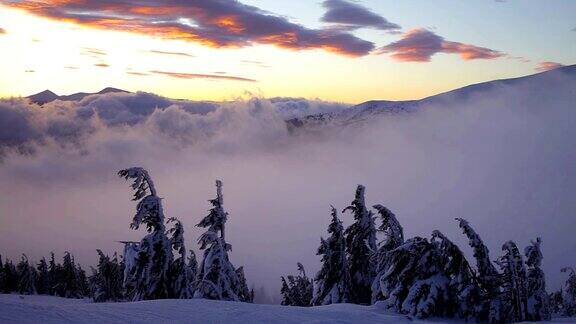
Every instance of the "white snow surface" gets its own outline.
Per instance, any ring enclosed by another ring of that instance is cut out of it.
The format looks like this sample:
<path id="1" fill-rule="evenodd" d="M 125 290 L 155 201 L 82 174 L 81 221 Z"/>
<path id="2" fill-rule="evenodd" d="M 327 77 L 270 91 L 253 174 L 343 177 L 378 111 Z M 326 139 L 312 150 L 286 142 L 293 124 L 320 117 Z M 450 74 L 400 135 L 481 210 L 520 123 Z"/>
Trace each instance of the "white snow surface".
<path id="1" fill-rule="evenodd" d="M 69 299 L 51 296 L 7 294 L 0 294 L 0 323 L 96 323 L 100 324 L 115 323 L 240 323 L 244 324 L 253 323 L 312 323 L 316 324 L 372 323 L 457 323 L 453 320 L 417 320 L 385 310 L 382 304 L 363 306 L 351 304 L 334 304 L 325 306 L 305 307 L 253 304 L 238 302 L 195 299 L 177 300 L 173 299 L 117 303 L 94 303 L 90 300 Z M 576 323 L 576 318 L 556 318 L 551 322 Z"/>
<path id="2" fill-rule="evenodd" d="M 199 299 L 177 300 L 162 300 L 116 303 L 94 303 L 89 300 L 68 299 L 50 296 L 25 296 L 14 294 L 0 294 L 0 323 L 96 323 L 101 324 L 112 323 L 267 323 L 393 323 L 410 322 L 410 319 L 402 315 L 391 313 L 378 306 L 364 306 L 348 304 L 341 304 L 313 307 L 300 307 L 252 304 L 238 302 L 218 301 Z"/>

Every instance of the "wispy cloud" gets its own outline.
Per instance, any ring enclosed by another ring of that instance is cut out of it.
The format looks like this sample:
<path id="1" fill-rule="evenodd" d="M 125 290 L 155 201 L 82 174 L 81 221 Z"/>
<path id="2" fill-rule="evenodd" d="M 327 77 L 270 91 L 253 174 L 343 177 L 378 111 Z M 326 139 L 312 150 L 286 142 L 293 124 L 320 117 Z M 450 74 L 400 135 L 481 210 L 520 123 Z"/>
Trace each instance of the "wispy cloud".
<path id="1" fill-rule="evenodd" d="M 390 22 L 382 16 L 371 11 L 367 8 L 359 4 L 343 0 L 324 0 L 323 5 L 327 10 L 321 20 L 324 22 L 340 24 L 350 29 L 354 29 L 366 27 L 384 30 L 396 30 L 401 29 L 399 25 Z"/>
<path id="2" fill-rule="evenodd" d="M 401 39 L 383 47 L 379 51 L 379 53 L 388 53 L 396 60 L 404 62 L 429 62 L 432 56 L 438 53 L 458 54 L 463 60 L 484 59 L 493 59 L 505 56 L 504 53 L 491 49 L 463 43 L 449 41 L 427 29 L 420 28 L 411 30 L 403 34 Z"/>
<path id="3" fill-rule="evenodd" d="M 105 63 L 97 63 L 95 64 L 94 65 L 94 66 L 104 68 L 110 67 L 110 65 Z"/>
<path id="4" fill-rule="evenodd" d="M 19 8 L 39 16 L 109 30 L 130 31 L 168 39 L 176 39 L 199 43 L 211 47 L 244 47 L 256 44 L 268 44 L 292 50 L 319 49 L 347 56 L 364 56 L 374 49 L 374 44 L 343 31 L 314 29 L 292 22 L 285 18 L 235 0 L 201 0 L 193 1 L 173 0 L 169 1 L 159 0 L 92 1 L 80 0 L 14 0 L 4 4 L 9 6 Z"/>
<path id="5" fill-rule="evenodd" d="M 127 71 L 126 73 L 131 75 L 138 76 L 146 76 L 150 75 L 148 73 L 133 71 Z"/>
<path id="6" fill-rule="evenodd" d="M 196 57 L 193 55 L 188 53 L 182 52 L 163 51 L 159 50 L 150 50 L 149 52 L 151 53 L 165 55 L 183 56 L 186 57 Z"/>
<path id="7" fill-rule="evenodd" d="M 241 60 L 241 63 L 255 66 L 265 68 L 271 67 L 270 66 L 261 61 L 249 60 Z"/>
<path id="8" fill-rule="evenodd" d="M 535 69 L 537 71 L 538 71 L 542 72 L 551 70 L 562 67 L 565 65 L 557 62 L 546 61 L 544 62 L 540 62 Z"/>
<path id="9" fill-rule="evenodd" d="M 155 71 L 150 71 L 150 73 L 168 76 L 170 77 L 182 79 L 205 79 L 226 80 L 237 81 L 254 82 L 258 81 L 253 79 L 248 78 L 233 76 L 222 75 L 212 74 L 207 74 L 185 73 L 177 72 Z"/>
<path id="10" fill-rule="evenodd" d="M 63 68 L 67 69 L 74 70 L 80 69 L 78 67 L 74 66 L 66 66 Z"/>

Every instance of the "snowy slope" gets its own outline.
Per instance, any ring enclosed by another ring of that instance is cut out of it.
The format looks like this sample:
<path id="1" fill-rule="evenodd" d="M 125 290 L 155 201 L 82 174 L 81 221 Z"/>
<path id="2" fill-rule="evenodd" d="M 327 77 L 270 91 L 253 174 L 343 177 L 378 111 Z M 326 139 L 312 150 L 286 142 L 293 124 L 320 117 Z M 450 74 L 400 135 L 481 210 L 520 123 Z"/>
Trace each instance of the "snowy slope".
<path id="1" fill-rule="evenodd" d="M 337 112 L 331 112 L 312 115 L 299 118 L 294 118 L 287 121 L 288 126 L 292 131 L 302 128 L 308 130 L 326 126 L 333 127 L 338 127 L 367 122 L 376 118 L 387 115 L 413 112 L 428 107 L 457 107 L 465 104 L 469 105 L 478 99 L 484 99 L 487 93 L 495 94 L 499 91 L 515 91 L 531 95 L 537 98 L 546 98 L 546 94 L 551 90 L 556 88 L 561 83 L 570 82 L 576 84 L 576 64 L 549 71 L 522 77 L 510 79 L 497 80 L 475 84 L 417 100 L 398 101 L 378 100 L 368 101 Z"/>
<path id="2" fill-rule="evenodd" d="M 163 300 L 121 303 L 94 303 L 84 300 L 77 300 L 48 296 L 34 296 L 4 295 L 0 294 L 0 323 L 96 323 L 100 324 L 113 323 L 244 323 L 398 323 L 411 321 L 404 316 L 389 313 L 376 306 L 363 306 L 344 304 L 308 308 L 273 305 L 264 305 L 196 299 L 188 300 Z"/>

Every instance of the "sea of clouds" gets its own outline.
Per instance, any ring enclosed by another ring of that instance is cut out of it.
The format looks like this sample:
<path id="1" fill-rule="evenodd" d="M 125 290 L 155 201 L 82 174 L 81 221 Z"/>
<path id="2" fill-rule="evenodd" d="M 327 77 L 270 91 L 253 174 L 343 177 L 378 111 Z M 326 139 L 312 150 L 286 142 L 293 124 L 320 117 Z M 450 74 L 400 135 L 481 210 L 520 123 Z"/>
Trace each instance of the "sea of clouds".
<path id="1" fill-rule="evenodd" d="M 239 100 L 225 103 L 176 101 L 145 93 L 115 93 L 88 97 L 78 102 L 53 102 L 40 107 L 24 99 L 0 100 L 0 253 L 16 260 L 22 252 L 35 260 L 51 252 L 72 251 L 83 265 L 94 265 L 97 247 L 109 253 L 123 249 L 117 240 L 138 240 L 144 233 L 128 229 L 135 207 L 128 184 L 115 175 L 118 169 L 139 165 L 149 169 L 164 203 L 166 215 L 180 218 L 185 224 L 188 247 L 197 251 L 196 241 L 201 231 L 194 226 L 209 210 L 208 200 L 215 196 L 214 179 L 223 179 L 225 207 L 230 214 L 226 237 L 233 247 L 231 257 L 236 266 L 244 264 L 249 282 L 277 291 L 280 276 L 296 271 L 296 262 L 301 261 L 312 275 L 319 267 L 319 258 L 315 253 L 330 218 L 330 203 L 342 210 L 353 198 L 356 184 L 366 184 L 368 204 L 383 204 L 397 214 L 407 236 L 428 236 L 436 228 L 471 253 L 453 218 L 466 217 L 489 245 L 492 260 L 501 255 L 500 247 L 506 240 L 515 240 L 521 249 L 538 236 L 543 238 L 544 266 L 550 287 L 557 289 L 563 278 L 559 270 L 563 266 L 576 266 L 576 240 L 574 220 L 576 183 L 576 82 L 573 76 L 554 75 L 545 79 L 498 86 L 467 97 L 423 107 L 409 114 L 389 114 L 355 126 L 327 128 L 316 132 L 288 132 L 286 119 L 324 112 L 338 113 L 348 105 L 320 101 L 288 98 Z M 343 214 L 344 224 L 351 223 L 351 215 Z"/>

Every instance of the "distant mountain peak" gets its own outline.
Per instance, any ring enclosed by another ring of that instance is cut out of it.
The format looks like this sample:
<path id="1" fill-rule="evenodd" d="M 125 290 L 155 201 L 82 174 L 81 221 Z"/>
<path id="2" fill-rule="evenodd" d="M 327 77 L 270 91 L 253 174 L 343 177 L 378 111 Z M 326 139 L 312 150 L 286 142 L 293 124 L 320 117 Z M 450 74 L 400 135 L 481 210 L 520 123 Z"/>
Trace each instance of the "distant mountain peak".
<path id="1" fill-rule="evenodd" d="M 120 89 L 111 87 L 107 87 L 96 93 L 90 93 L 80 92 L 68 95 L 60 96 L 49 90 L 45 90 L 41 92 L 27 97 L 31 101 L 41 105 L 57 100 L 68 101 L 79 101 L 86 97 L 90 95 L 98 94 L 117 93 L 128 93 L 130 92 Z"/>
<path id="2" fill-rule="evenodd" d="M 124 90 L 112 87 L 107 87 L 98 92 L 98 94 L 113 93 L 129 93 L 129 92 Z"/>
<path id="3" fill-rule="evenodd" d="M 59 96 L 53 92 L 48 89 L 28 97 L 31 101 L 40 105 L 53 101 L 59 98 Z"/>

